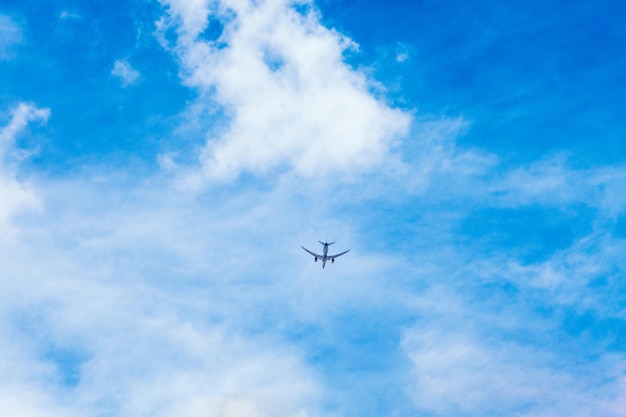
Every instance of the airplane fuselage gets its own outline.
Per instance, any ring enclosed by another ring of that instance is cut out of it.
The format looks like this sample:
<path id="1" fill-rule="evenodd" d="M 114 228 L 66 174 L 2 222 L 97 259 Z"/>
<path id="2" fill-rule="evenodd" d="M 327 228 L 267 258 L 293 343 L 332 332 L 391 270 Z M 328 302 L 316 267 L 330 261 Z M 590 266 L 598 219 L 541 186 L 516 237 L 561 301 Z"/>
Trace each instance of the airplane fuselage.
<path id="1" fill-rule="evenodd" d="M 327 261 L 328 253 L 328 248 L 329 244 L 328 243 L 324 243 L 323 253 L 322 262 L 322 266 L 324 270 L 326 262 Z"/>

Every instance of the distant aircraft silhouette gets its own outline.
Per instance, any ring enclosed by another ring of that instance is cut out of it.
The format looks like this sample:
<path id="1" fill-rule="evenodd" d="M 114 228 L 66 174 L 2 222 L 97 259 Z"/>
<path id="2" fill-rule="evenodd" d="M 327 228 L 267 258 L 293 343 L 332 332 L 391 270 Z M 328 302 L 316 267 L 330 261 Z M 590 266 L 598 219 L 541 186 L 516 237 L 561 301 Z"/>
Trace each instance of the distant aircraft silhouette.
<path id="1" fill-rule="evenodd" d="M 324 269 L 327 261 L 330 260 L 333 264 L 336 258 L 350 251 L 350 249 L 335 255 L 328 255 L 328 247 L 336 242 L 329 243 L 325 242 L 317 241 L 324 246 L 322 255 L 317 254 L 305 248 L 301 245 L 303 249 L 314 257 L 316 263 L 318 259 L 322 261 L 322 268 Z"/>

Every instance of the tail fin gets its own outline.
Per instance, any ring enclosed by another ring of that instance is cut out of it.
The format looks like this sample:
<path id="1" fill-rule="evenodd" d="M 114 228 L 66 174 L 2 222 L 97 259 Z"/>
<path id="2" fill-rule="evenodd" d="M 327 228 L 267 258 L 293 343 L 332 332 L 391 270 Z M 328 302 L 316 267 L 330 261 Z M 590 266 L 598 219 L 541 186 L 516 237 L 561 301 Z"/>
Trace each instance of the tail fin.
<path id="1" fill-rule="evenodd" d="M 336 242 L 332 242 L 328 243 L 329 242 L 324 242 L 318 241 L 319 243 L 323 245 L 327 245 L 329 246 L 335 243 Z"/>

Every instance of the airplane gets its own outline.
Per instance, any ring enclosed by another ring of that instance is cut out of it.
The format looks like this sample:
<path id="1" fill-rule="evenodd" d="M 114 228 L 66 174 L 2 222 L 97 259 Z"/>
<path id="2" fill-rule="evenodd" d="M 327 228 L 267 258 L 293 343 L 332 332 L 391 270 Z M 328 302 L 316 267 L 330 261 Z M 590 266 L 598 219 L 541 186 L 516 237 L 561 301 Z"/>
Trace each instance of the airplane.
<path id="1" fill-rule="evenodd" d="M 317 241 L 324 246 L 323 251 L 323 255 L 317 254 L 305 248 L 301 245 L 304 250 L 313 256 L 314 256 L 315 262 L 317 262 L 319 258 L 322 262 L 322 268 L 324 269 L 327 261 L 330 260 L 333 264 L 336 258 L 350 251 L 350 249 L 335 255 L 328 255 L 328 247 L 336 242 L 330 242 L 332 243 Z"/>

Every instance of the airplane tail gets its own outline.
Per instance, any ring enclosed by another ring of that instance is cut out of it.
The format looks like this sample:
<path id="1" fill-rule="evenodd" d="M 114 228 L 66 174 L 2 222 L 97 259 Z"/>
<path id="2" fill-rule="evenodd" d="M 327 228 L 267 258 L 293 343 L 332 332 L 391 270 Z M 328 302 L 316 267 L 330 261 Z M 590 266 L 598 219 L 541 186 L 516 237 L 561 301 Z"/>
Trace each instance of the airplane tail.
<path id="1" fill-rule="evenodd" d="M 326 243 L 324 242 L 318 241 L 319 243 L 323 245 L 327 245 L 329 246 L 335 243 L 335 242 Z"/>

